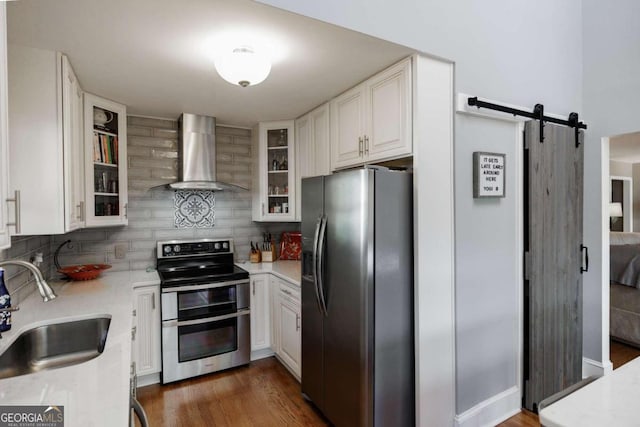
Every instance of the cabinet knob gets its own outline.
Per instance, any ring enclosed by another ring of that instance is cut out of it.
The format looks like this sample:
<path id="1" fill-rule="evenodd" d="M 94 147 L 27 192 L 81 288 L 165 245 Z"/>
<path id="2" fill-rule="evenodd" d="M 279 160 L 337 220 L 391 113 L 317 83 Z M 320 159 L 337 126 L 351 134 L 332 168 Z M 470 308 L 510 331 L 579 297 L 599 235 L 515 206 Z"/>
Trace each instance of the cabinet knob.
<path id="1" fill-rule="evenodd" d="M 368 154 L 369 152 L 369 137 L 365 135 L 364 140 L 364 150 L 365 154 Z"/>
<path id="2" fill-rule="evenodd" d="M 362 157 L 363 155 L 363 138 L 361 137 L 358 138 L 359 144 L 359 157 Z"/>

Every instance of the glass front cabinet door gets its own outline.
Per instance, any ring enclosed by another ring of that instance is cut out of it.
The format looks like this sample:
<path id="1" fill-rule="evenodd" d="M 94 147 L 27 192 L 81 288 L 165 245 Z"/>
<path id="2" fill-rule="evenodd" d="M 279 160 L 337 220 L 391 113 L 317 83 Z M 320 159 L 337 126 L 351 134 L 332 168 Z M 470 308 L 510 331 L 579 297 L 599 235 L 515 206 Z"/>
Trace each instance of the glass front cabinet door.
<path id="1" fill-rule="evenodd" d="M 127 212 L 127 193 L 126 106 L 96 96 L 85 92 L 84 99 L 85 124 L 86 194 L 86 227 L 92 227 L 128 225 Z"/>
<path id="2" fill-rule="evenodd" d="M 253 220 L 258 221 L 287 222 L 295 220 L 295 171 L 294 120 L 270 122 L 259 123 L 257 131 L 257 138 L 254 132 L 254 146 L 257 150 L 257 174 L 254 174 L 254 205 Z"/>

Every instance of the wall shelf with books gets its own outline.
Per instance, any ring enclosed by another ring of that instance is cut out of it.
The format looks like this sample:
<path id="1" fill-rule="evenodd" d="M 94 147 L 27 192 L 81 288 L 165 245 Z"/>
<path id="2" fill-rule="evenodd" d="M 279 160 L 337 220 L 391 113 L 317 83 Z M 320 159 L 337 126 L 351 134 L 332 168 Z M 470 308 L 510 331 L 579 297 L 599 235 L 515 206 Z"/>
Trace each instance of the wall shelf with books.
<path id="1" fill-rule="evenodd" d="M 287 222 L 295 220 L 295 166 L 294 121 L 265 122 L 260 123 L 254 132 L 254 149 L 258 154 L 255 164 L 257 172 L 254 176 L 253 215 L 253 221 Z"/>
<path id="2" fill-rule="evenodd" d="M 127 198 L 127 171 L 126 164 L 122 161 L 126 160 L 126 106 L 89 94 L 85 94 L 86 153 L 87 167 L 86 180 L 87 202 L 87 226 L 127 225 L 128 221 L 126 216 Z"/>

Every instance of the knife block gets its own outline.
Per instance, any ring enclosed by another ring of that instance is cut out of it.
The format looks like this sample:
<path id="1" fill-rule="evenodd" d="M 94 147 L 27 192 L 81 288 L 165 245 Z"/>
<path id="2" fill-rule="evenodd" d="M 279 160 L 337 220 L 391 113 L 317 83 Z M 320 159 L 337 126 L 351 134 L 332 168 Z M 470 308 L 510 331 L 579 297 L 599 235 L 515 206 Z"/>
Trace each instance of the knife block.
<path id="1" fill-rule="evenodd" d="M 261 251 L 262 257 L 262 262 L 271 262 L 276 261 L 276 255 L 275 246 L 272 245 L 272 246 L 271 250 L 263 251 Z"/>
<path id="2" fill-rule="evenodd" d="M 260 263 L 261 261 L 261 252 L 259 251 L 255 252 L 251 252 L 250 255 L 250 262 L 253 263 Z"/>

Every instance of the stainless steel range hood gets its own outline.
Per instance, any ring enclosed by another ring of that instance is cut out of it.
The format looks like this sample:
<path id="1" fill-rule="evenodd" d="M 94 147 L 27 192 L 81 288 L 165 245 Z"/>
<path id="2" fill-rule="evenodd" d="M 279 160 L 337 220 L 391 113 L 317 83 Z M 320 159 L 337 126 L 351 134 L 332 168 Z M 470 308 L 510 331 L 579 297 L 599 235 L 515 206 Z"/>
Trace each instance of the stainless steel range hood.
<path id="1" fill-rule="evenodd" d="M 168 185 L 172 189 L 205 190 L 221 191 L 226 190 L 248 190 L 243 187 L 218 181 L 216 175 L 216 139 L 215 135 L 216 121 L 214 117 L 183 113 L 179 118 L 178 165 L 178 175 L 179 181 Z"/>

